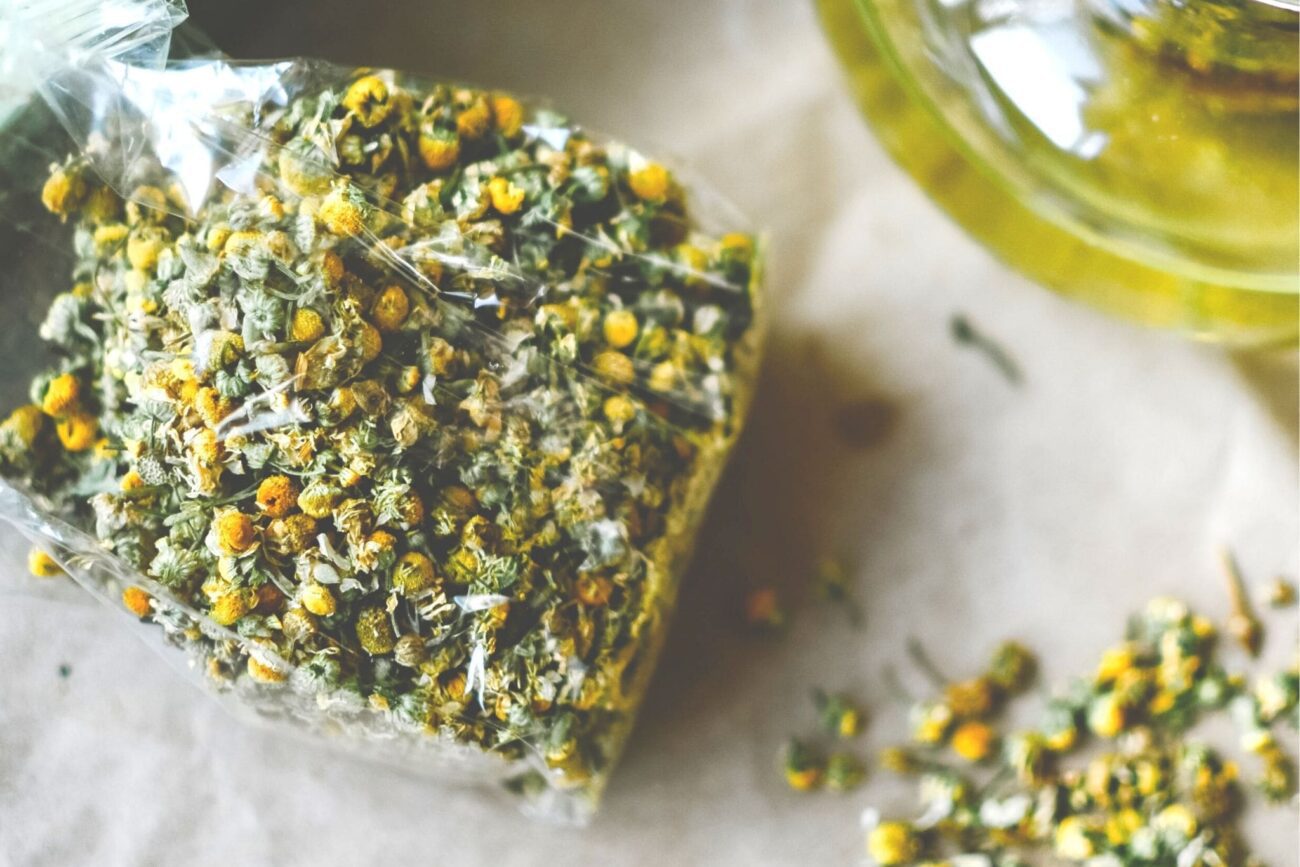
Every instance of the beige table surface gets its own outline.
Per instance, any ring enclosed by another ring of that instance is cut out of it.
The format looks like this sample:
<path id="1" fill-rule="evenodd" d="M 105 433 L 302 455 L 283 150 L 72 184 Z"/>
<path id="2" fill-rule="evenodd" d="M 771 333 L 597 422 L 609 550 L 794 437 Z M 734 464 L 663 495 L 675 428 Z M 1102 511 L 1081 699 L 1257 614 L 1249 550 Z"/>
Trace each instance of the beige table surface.
<path id="1" fill-rule="evenodd" d="M 1048 682 L 1082 672 L 1121 632 L 1125 616 L 1155 594 L 1176 593 L 1217 617 L 1226 609 L 1214 550 L 1231 543 L 1252 578 L 1298 571 L 1295 359 L 1248 361 L 1116 323 L 1028 285 L 963 237 L 887 160 L 855 113 L 808 6 L 796 0 L 482 0 L 478 3 L 245 0 L 197 5 L 196 17 L 236 56 L 312 54 L 391 65 L 540 94 L 597 128 L 671 152 L 694 167 L 771 232 L 773 332 L 769 366 L 750 432 L 723 486 L 642 719 L 597 820 L 585 831 L 544 828 L 478 798 L 238 725 L 162 663 L 121 617 L 20 577 L 23 547 L 6 532 L 0 591 L 0 865 L 624 865 L 837 865 L 863 862 L 858 816 L 867 803 L 907 812 L 911 797 L 879 774 L 853 795 L 790 793 L 775 770 L 784 737 L 813 730 L 810 687 L 847 688 L 874 712 L 862 750 L 897 739 L 904 725 L 879 676 L 916 634 L 946 669 L 971 675 L 998 638 L 1015 635 L 1043 651 Z M 835 550 L 854 563 L 854 591 L 868 613 L 861 629 L 806 598 L 810 562 Z M 757 638 L 738 626 L 738 598 L 751 583 L 777 583 L 797 602 L 792 627 L 782 639 Z M 947 319 L 958 309 L 1006 345 L 1024 367 L 1025 385 L 1012 389 L 982 357 L 952 344 Z M 1297 864 L 1295 813 L 1260 809 L 1247 818 L 1252 841 L 1273 865 Z M 850 448 L 836 435 L 835 410 L 862 399 L 887 403 L 893 419 L 874 445 Z M 1270 659 L 1283 660 L 1296 640 L 1295 617 L 1274 615 Z"/>

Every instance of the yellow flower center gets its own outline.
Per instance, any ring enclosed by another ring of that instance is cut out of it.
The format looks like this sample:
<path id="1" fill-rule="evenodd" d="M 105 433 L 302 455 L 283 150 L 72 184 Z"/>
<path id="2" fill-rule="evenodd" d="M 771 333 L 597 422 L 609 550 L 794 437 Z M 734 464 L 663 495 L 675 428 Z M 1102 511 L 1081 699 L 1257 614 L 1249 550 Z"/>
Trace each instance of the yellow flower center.
<path id="1" fill-rule="evenodd" d="M 661 202 L 666 199 L 671 189 L 671 177 L 667 169 L 658 163 L 650 162 L 628 173 L 628 184 L 633 193 L 643 201 L 654 202 Z"/>

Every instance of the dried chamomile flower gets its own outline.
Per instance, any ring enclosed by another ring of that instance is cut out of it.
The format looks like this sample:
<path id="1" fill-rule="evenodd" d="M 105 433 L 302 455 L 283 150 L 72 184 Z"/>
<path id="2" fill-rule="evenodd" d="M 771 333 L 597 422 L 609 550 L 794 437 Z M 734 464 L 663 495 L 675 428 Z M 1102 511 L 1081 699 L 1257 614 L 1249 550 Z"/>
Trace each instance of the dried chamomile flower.
<path id="1" fill-rule="evenodd" d="M 256 495 L 256 502 L 263 512 L 273 518 L 285 518 L 295 506 L 298 495 L 297 484 L 285 475 L 275 475 L 265 479 L 259 484 Z"/>
<path id="2" fill-rule="evenodd" d="M 919 769 L 920 765 L 915 755 L 904 747 L 888 747 L 881 750 L 878 757 L 879 766 L 886 770 L 900 775 L 913 773 Z"/>
<path id="3" fill-rule="evenodd" d="M 73 166 L 59 167 L 55 166 L 52 170 L 42 189 L 41 198 L 43 205 L 52 213 L 64 217 L 75 211 L 82 203 L 87 193 L 87 184 L 84 175 L 84 168 Z"/>
<path id="4" fill-rule="evenodd" d="M 56 429 L 59 440 L 66 450 L 73 453 L 87 451 L 95 443 L 98 433 L 98 421 L 93 416 L 82 413 L 73 413 L 57 420 Z"/>
<path id="5" fill-rule="evenodd" d="M 921 744 L 937 744 L 943 742 L 949 732 L 954 720 L 954 714 L 946 704 L 939 702 L 928 702 L 915 705 L 911 712 L 912 739 Z"/>
<path id="6" fill-rule="evenodd" d="M 606 314 L 603 324 L 603 335 L 607 343 L 615 349 L 624 349 L 630 345 L 636 340 L 639 330 L 639 323 L 635 313 L 626 309 L 615 309 Z"/>
<path id="7" fill-rule="evenodd" d="M 374 656 L 390 653 L 394 648 L 396 640 L 390 622 L 388 613 L 381 607 L 375 606 L 364 609 L 358 614 L 355 627 L 358 642 L 367 653 Z"/>
<path id="8" fill-rule="evenodd" d="M 788 616 L 774 587 L 762 587 L 749 591 L 744 600 L 744 619 L 750 626 L 771 629 L 779 629 L 785 625 Z"/>
<path id="9" fill-rule="evenodd" d="M 435 567 L 429 557 L 419 552 L 409 552 L 400 558 L 393 570 L 392 585 L 394 590 L 406 596 L 417 596 L 433 588 L 436 583 Z"/>
<path id="10" fill-rule="evenodd" d="M 216 623 L 222 626 L 232 626 L 252 610 L 253 602 L 249 592 L 243 589 L 233 589 L 218 596 L 212 604 L 209 610 L 209 616 Z"/>
<path id="11" fill-rule="evenodd" d="M 859 707 L 854 704 L 848 696 L 842 693 L 827 693 L 819 689 L 813 692 L 813 700 L 821 725 L 825 730 L 842 738 L 854 738 L 861 732 L 863 724 L 863 714 Z"/>
<path id="12" fill-rule="evenodd" d="M 79 381 L 71 373 L 63 373 L 51 380 L 42 399 L 42 410 L 45 414 L 56 418 L 66 415 L 75 409 L 80 391 Z"/>
<path id="13" fill-rule="evenodd" d="M 997 736 L 990 724 L 977 720 L 967 720 L 956 727 L 951 736 L 950 743 L 954 752 L 967 761 L 972 762 L 982 761 L 992 756 L 997 747 Z"/>
<path id="14" fill-rule="evenodd" d="M 955 717 L 959 719 L 976 718 L 984 716 L 993 710 L 998 697 L 995 684 L 988 677 L 979 677 L 967 681 L 951 683 L 946 687 L 944 700 L 945 704 Z"/>
<path id="15" fill-rule="evenodd" d="M 800 740 L 791 739 L 784 749 L 782 762 L 785 779 L 789 787 L 797 791 L 806 792 L 819 787 L 823 782 L 826 769 L 826 762 L 824 757 Z"/>
<path id="16" fill-rule="evenodd" d="M 640 159 L 638 163 L 628 175 L 628 184 L 633 193 L 640 199 L 655 202 L 663 201 L 671 194 L 673 180 L 668 170 L 661 164 Z"/>
<path id="17" fill-rule="evenodd" d="M 137 617 L 142 619 L 152 615 L 152 597 L 142 588 L 135 586 L 129 586 L 122 591 L 121 598 L 124 607 Z"/>
<path id="18" fill-rule="evenodd" d="M 919 857 L 922 849 L 922 841 L 916 829 L 909 823 L 897 821 L 881 821 L 868 831 L 866 846 L 869 856 L 878 864 L 886 867 L 911 863 Z"/>
<path id="19" fill-rule="evenodd" d="M 47 578 L 54 577 L 64 574 L 63 568 L 50 555 L 40 548 L 34 547 L 29 550 L 27 561 L 29 572 L 36 577 Z"/>
<path id="20" fill-rule="evenodd" d="M 256 529 L 250 517 L 242 512 L 232 509 L 225 509 L 218 513 L 212 525 L 212 536 L 218 549 L 225 554 L 239 554 L 248 550 L 256 540 Z"/>
<path id="21" fill-rule="evenodd" d="M 865 777 L 865 770 L 860 760 L 854 755 L 843 752 L 837 752 L 831 754 L 827 760 L 824 773 L 826 787 L 833 791 L 844 792 L 854 789 L 861 785 Z"/>
<path id="22" fill-rule="evenodd" d="M 11 462 L 20 462 L 36 447 L 38 438 L 45 427 L 46 418 L 40 406 L 29 405 L 16 408 L 0 426 L 0 439 Z"/>
<path id="23" fill-rule="evenodd" d="M 316 583 L 312 583 L 305 586 L 300 592 L 300 599 L 303 606 L 311 614 L 321 617 L 327 617 L 333 615 L 337 609 L 337 603 L 333 593 L 326 586 Z"/>
<path id="24" fill-rule="evenodd" d="M 425 640 L 416 634 L 407 634 L 399 638 L 394 646 L 394 659 L 399 664 L 411 668 L 416 668 L 426 659 L 427 655 Z"/>
<path id="25" fill-rule="evenodd" d="M 1287 608 L 1294 607 L 1297 602 L 1297 591 L 1295 583 L 1281 576 L 1277 576 L 1268 585 L 1265 596 L 1268 604 L 1274 608 Z"/>
<path id="26" fill-rule="evenodd" d="M 364 127 L 374 127 L 388 116 L 393 107 L 387 84 L 378 75 L 367 75 L 356 80 L 348 88 L 340 102 Z"/>
<path id="27" fill-rule="evenodd" d="M 1024 690 L 1033 679 L 1036 668 L 1036 660 L 1030 651 L 1018 642 L 1008 641 L 999 645 L 994 652 L 987 676 L 996 687 L 1009 694 L 1015 694 Z"/>

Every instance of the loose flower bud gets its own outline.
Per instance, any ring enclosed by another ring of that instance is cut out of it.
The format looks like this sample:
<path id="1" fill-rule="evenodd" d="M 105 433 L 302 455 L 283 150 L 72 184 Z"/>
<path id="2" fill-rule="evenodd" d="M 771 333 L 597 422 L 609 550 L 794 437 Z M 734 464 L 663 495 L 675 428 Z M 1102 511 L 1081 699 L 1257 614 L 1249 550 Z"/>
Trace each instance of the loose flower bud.
<path id="1" fill-rule="evenodd" d="M 345 237 L 359 235 L 365 229 L 365 216 L 362 206 L 352 199 L 345 188 L 336 187 L 323 201 L 317 213 L 317 219 L 333 234 Z"/>
<path id="2" fill-rule="evenodd" d="M 285 475 L 276 475 L 264 479 L 259 485 L 256 496 L 256 500 L 260 508 L 270 517 L 279 518 L 286 516 L 295 506 L 298 495 L 297 486 Z"/>
<path id="3" fill-rule="evenodd" d="M 526 195 L 525 191 L 513 185 L 508 179 L 501 177 L 493 177 L 488 184 L 488 193 L 492 202 L 492 206 L 501 214 L 506 216 L 514 214 L 519 211 L 525 201 Z"/>
<path id="4" fill-rule="evenodd" d="M 650 202 L 662 202 L 667 198 L 671 189 L 671 177 L 666 168 L 657 163 L 647 162 L 642 167 L 628 173 L 628 184 L 634 194 L 640 199 Z"/>
<path id="5" fill-rule="evenodd" d="M 990 726 L 980 721 L 972 720 L 963 723 L 954 731 L 951 740 L 951 745 L 954 751 L 965 760 L 972 762 L 982 761 L 991 755 L 996 744 L 996 736 Z"/>
<path id="6" fill-rule="evenodd" d="M 300 594 L 300 600 L 304 608 L 313 615 L 324 617 L 332 616 L 337 610 L 335 598 L 329 589 L 322 585 L 313 583 L 304 587 Z"/>
<path id="7" fill-rule="evenodd" d="M 121 599 L 125 608 L 137 617 L 142 619 L 149 616 L 152 612 L 152 598 L 146 591 L 136 586 L 130 586 L 124 589 Z"/>
<path id="8" fill-rule="evenodd" d="M 27 562 L 30 573 L 34 576 L 44 578 L 54 577 L 64 574 L 62 567 L 48 554 L 39 548 L 32 547 L 29 552 Z"/>
<path id="9" fill-rule="evenodd" d="M 298 342 L 314 342 L 324 335 L 325 331 L 324 322 L 320 314 L 309 308 L 300 308 L 295 311 L 291 325 L 290 334 L 291 339 Z"/>
<path id="10" fill-rule="evenodd" d="M 356 623 L 356 634 L 361 647 L 372 656 L 384 655 L 392 651 L 396 641 L 387 612 L 382 607 L 370 607 L 362 610 L 358 615 Z"/>
<path id="11" fill-rule="evenodd" d="M 433 588 L 437 582 L 433 563 L 425 554 L 418 552 L 408 552 L 399 559 L 393 571 L 392 584 L 394 590 L 406 596 L 417 596 Z"/>
<path id="12" fill-rule="evenodd" d="M 218 597 L 214 602 L 209 611 L 209 615 L 213 621 L 222 626 L 230 627 L 252 610 L 252 601 L 247 592 L 241 589 L 227 592 Z"/>
<path id="13" fill-rule="evenodd" d="M 71 373 L 64 373 L 52 380 L 47 388 L 42 404 L 42 409 L 47 415 L 58 417 L 65 415 L 74 409 L 77 403 L 80 389 L 77 379 Z"/>
<path id="14" fill-rule="evenodd" d="M 394 659 L 400 665 L 410 668 L 418 667 L 426 657 L 425 640 L 418 635 L 408 634 L 398 639 L 394 648 Z"/>
<path id="15" fill-rule="evenodd" d="M 369 75 L 356 80 L 347 90 L 342 100 L 342 105 L 351 112 L 364 127 L 372 127 L 386 119 L 392 109 L 388 88 L 384 81 L 377 76 Z"/>
<path id="16" fill-rule="evenodd" d="M 882 867 L 905 864 L 914 860 L 920 855 L 920 841 L 913 827 L 907 823 L 895 821 L 883 821 L 871 830 L 867 839 L 867 849 L 870 856 Z"/>
<path id="17" fill-rule="evenodd" d="M 456 165 L 460 154 L 459 138 L 455 132 L 443 130 L 437 130 L 421 134 L 416 145 L 422 160 L 429 169 L 435 172 L 445 171 Z"/>
<path id="18" fill-rule="evenodd" d="M 56 430 L 60 441 L 68 452 L 80 452 L 85 451 L 93 446 L 98 433 L 98 422 L 93 416 L 82 414 L 72 414 L 62 419 L 57 423 Z"/>
<path id="19" fill-rule="evenodd" d="M 250 518 L 241 512 L 232 509 L 219 514 L 213 525 L 214 536 L 221 551 L 227 554 L 239 554 L 248 550 L 256 539 L 256 531 Z"/>
<path id="20" fill-rule="evenodd" d="M 636 339 L 638 332 L 638 320 L 632 311 L 624 309 L 613 310 L 606 315 L 603 326 L 603 332 L 606 342 L 615 349 L 622 349 L 628 346 Z"/>
<path id="21" fill-rule="evenodd" d="M 372 309 L 371 313 L 375 325 L 382 331 L 396 331 L 406 319 L 410 308 L 410 304 L 406 293 L 400 286 L 390 285 L 381 292 Z"/>

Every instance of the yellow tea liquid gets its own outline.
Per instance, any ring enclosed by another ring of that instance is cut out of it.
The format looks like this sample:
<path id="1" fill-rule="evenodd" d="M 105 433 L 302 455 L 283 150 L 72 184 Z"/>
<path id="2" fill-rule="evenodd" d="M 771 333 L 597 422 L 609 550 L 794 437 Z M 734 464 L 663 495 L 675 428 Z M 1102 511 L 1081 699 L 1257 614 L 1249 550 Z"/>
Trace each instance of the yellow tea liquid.
<path id="1" fill-rule="evenodd" d="M 1127 1 L 1147 15 L 1107 14 L 1102 1 L 1022 2 L 1018 0 L 817 0 L 825 28 L 847 70 L 858 101 L 888 151 L 954 219 L 1007 263 L 1051 288 L 1137 322 L 1236 345 L 1293 344 L 1300 332 L 1300 179 L 1298 171 L 1297 11 L 1256 0 Z"/>

